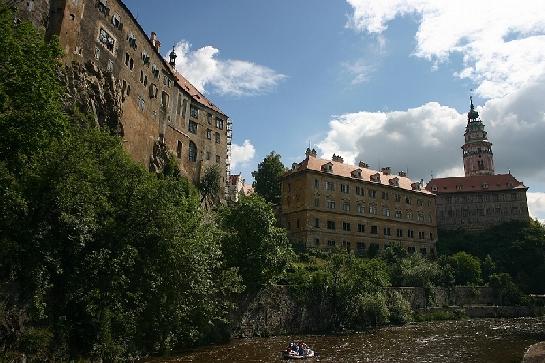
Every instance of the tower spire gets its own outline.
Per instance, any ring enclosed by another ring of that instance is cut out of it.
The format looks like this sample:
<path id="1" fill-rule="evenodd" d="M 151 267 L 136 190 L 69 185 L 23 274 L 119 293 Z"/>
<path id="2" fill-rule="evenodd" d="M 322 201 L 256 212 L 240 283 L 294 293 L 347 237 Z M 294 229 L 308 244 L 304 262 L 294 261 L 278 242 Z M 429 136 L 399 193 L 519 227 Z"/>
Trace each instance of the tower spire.
<path id="1" fill-rule="evenodd" d="M 468 113 L 468 122 L 472 121 L 476 121 L 478 119 L 479 115 L 477 111 L 475 111 L 475 108 L 473 103 L 472 96 L 470 96 L 470 110 Z"/>

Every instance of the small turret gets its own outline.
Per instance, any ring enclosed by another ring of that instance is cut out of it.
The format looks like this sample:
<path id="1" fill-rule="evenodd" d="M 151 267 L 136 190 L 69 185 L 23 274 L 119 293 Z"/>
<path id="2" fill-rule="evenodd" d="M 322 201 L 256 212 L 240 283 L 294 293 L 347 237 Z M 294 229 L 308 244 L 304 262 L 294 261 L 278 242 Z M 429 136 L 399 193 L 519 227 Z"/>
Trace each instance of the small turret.
<path id="1" fill-rule="evenodd" d="M 172 68 L 175 68 L 176 64 L 177 53 L 176 55 L 175 51 L 175 47 L 173 46 L 172 50 L 169 56 L 170 60 L 169 63 Z"/>
<path id="2" fill-rule="evenodd" d="M 475 108 L 472 101 L 472 96 L 470 96 L 470 110 L 468 113 L 468 122 L 475 121 L 479 118 L 479 115 L 477 111 L 475 111 Z"/>

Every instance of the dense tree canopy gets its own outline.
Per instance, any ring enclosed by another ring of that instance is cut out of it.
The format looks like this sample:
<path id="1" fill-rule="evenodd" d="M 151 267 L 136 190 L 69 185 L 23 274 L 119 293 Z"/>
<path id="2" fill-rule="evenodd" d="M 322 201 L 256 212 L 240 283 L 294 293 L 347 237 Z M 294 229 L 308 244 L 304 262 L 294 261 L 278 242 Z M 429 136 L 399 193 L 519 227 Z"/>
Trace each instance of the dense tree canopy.
<path id="1" fill-rule="evenodd" d="M 281 161 L 281 156 L 273 151 L 266 156 L 262 162 L 258 164 L 258 169 L 251 173 L 255 180 L 253 186 L 256 193 L 260 195 L 272 204 L 277 204 L 280 202 L 281 192 L 281 184 L 280 179 L 285 171 L 285 168 Z"/>

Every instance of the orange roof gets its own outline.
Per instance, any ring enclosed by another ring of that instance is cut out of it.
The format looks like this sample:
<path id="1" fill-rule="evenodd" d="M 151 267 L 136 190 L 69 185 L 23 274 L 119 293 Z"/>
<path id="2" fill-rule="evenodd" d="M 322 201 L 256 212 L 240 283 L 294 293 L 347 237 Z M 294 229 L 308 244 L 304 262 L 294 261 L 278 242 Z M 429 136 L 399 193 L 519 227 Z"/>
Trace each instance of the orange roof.
<path id="1" fill-rule="evenodd" d="M 182 75 L 178 72 L 173 70 L 173 73 L 177 76 L 178 85 L 187 92 L 188 92 L 191 97 L 196 101 L 201 104 L 225 116 L 226 116 L 219 108 L 208 99 L 194 86 Z"/>
<path id="2" fill-rule="evenodd" d="M 486 191 L 494 191 L 520 189 L 522 188 L 527 189 L 527 187 L 510 174 L 498 174 L 496 175 L 468 176 L 466 177 L 455 177 L 439 178 L 433 179 L 427 184 L 426 189 L 431 192 L 438 194 L 445 193 L 454 193 Z"/>
<path id="3" fill-rule="evenodd" d="M 237 175 L 230 175 L 229 178 L 229 184 L 232 185 L 237 185 L 237 184 L 239 180 L 241 175 L 239 174 Z"/>
<path id="4" fill-rule="evenodd" d="M 250 186 L 248 183 L 248 185 L 244 184 L 241 191 L 244 195 L 248 196 L 254 193 L 254 189 L 251 184 Z"/>
<path id="5" fill-rule="evenodd" d="M 331 163 L 332 167 L 332 172 L 324 172 L 324 174 L 331 174 L 337 176 L 354 179 L 355 180 L 360 180 L 376 184 L 380 184 L 386 186 L 392 186 L 389 181 L 396 178 L 398 179 L 398 187 L 406 190 L 413 191 L 418 193 L 431 194 L 423 188 L 420 190 L 413 190 L 412 185 L 415 182 L 407 177 L 394 174 L 385 175 L 384 173 L 374 170 L 353 165 L 343 163 L 335 161 L 317 158 L 312 156 L 309 156 L 300 163 L 296 165 L 295 169 L 288 171 L 284 176 L 307 170 L 322 172 L 322 167 L 324 164 Z M 380 182 L 371 181 L 371 176 L 376 174 L 380 174 Z M 361 178 L 353 176 L 352 172 L 356 170 L 361 170 Z"/>

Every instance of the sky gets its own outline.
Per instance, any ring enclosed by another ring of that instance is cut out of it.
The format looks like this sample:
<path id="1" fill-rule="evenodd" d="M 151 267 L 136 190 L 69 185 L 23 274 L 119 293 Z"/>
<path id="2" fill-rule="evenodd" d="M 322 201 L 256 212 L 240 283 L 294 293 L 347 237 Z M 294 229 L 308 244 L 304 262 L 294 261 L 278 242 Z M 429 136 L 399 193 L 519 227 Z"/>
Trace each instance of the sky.
<path id="1" fill-rule="evenodd" d="M 304 151 L 310 144 L 323 157 L 329 159 L 333 153 L 341 154 L 348 163 L 366 162 L 375 170 L 389 165 L 394 170 L 407 170 L 413 180 L 463 175 L 461 148 L 471 94 L 492 141 L 496 173 L 511 173 L 529 187 L 528 200 L 531 215 L 545 222 L 545 0 L 479 0 L 277 0 L 273 1 L 255 0 L 164 0 L 158 1 L 124 0 L 147 32 L 157 31 L 165 57 L 174 46 L 178 55 L 177 69 L 229 116 L 233 123 L 232 174 L 240 173 L 251 183 L 251 173 L 269 152 L 278 152 L 286 166 L 304 159 Z"/>

